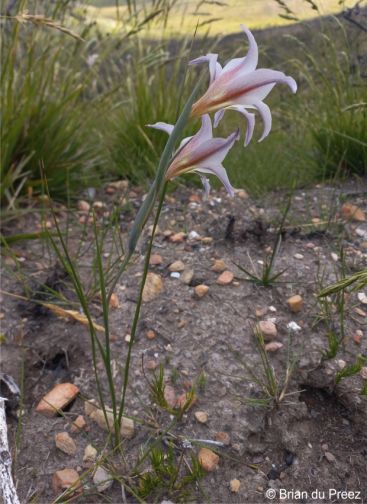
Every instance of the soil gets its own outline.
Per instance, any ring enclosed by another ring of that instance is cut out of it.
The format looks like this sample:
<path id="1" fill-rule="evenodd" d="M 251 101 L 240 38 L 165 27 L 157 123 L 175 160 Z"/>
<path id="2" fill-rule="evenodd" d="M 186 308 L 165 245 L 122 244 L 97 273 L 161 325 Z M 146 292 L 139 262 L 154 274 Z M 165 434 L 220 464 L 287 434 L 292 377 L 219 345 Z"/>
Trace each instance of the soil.
<path id="1" fill-rule="evenodd" d="M 133 351 L 126 414 L 136 419 L 135 437 L 124 442 L 124 457 L 110 454 L 115 473 L 126 478 L 140 450 L 170 424 L 172 416 L 152 403 L 148 383 L 158 371 L 146 368 L 162 364 L 166 380 L 179 396 L 196 383 L 197 401 L 170 430 L 177 436 L 192 440 L 192 446 L 183 450 L 188 460 L 203 446 L 214 449 L 221 456 L 217 469 L 205 475 L 187 497 L 157 489 L 145 501 L 158 503 L 164 500 L 227 503 L 267 503 L 276 490 L 275 502 L 365 502 L 367 498 L 367 397 L 360 395 L 364 382 L 359 372 L 336 383 L 336 374 L 346 365 L 355 363 L 358 355 L 367 356 L 367 308 L 354 292 L 345 296 L 345 337 L 335 358 L 324 358 L 328 346 L 328 325 L 320 319 L 316 293 L 335 279 L 341 265 L 339 254 L 343 245 L 347 273 L 367 267 L 367 223 L 342 220 L 340 212 L 343 202 L 350 202 L 367 212 L 367 181 L 330 186 L 322 185 L 294 192 L 274 270 L 285 272 L 268 288 L 247 280 L 237 264 L 251 271 L 261 270 L 261 263 L 273 247 L 288 195 L 278 192 L 256 201 L 242 191 L 232 200 L 221 191 L 213 191 L 208 201 L 203 201 L 201 190 L 180 187 L 166 198 L 153 252 L 162 256 L 163 263 L 149 268 L 163 280 L 163 291 L 153 300 L 144 304 Z M 83 324 L 59 318 L 35 301 L 60 302 L 49 290 L 57 291 L 75 303 L 71 282 L 45 240 L 15 242 L 10 246 L 18 260 L 6 255 L 3 262 L 1 370 L 15 378 L 22 390 L 21 403 L 8 408 L 9 440 L 13 450 L 14 474 L 21 502 L 51 503 L 57 498 L 52 486 L 52 474 L 66 467 L 76 469 L 82 476 L 84 448 L 90 443 L 102 452 L 106 447 L 106 433 L 84 414 L 84 399 L 97 398 L 88 330 Z M 115 384 L 119 385 L 128 347 L 125 337 L 130 334 L 148 236 L 148 226 L 133 261 L 115 288 L 120 307 L 111 310 L 111 354 Z M 258 320 L 274 319 L 283 348 L 267 354 L 281 389 L 289 357 L 297 361 L 281 404 L 255 406 L 253 400 L 264 398 L 259 385 L 250 376 L 264 377 L 253 331 Z M 70 251 L 77 255 L 82 276 L 86 284 L 93 276 L 93 226 L 80 224 L 83 214 L 75 209 L 69 213 L 60 205 L 58 213 L 61 228 L 68 222 Z M 125 203 L 117 218 L 124 238 L 144 194 L 140 188 L 98 192 L 94 198 L 104 204 L 97 214 L 101 230 L 119 201 Z M 39 401 L 55 384 L 68 381 L 80 387 L 80 394 L 61 417 L 47 418 L 34 411 Z M 48 210 L 35 199 L 20 218 L 5 224 L 4 234 L 38 231 L 42 218 L 54 230 Z M 117 480 L 107 492 L 96 492 L 90 474 L 83 477 L 84 493 L 73 498 L 78 502 L 124 502 Z M 54 435 L 61 431 L 69 431 L 77 446 L 76 455 L 67 455 L 55 447 Z M 171 276 L 168 266 L 179 259 L 195 273 L 189 285 Z M 217 284 L 219 273 L 212 270 L 214 259 L 223 259 L 235 280 L 226 286 Z M 85 415 L 89 431 L 71 434 L 70 424 L 78 415 Z M 305 304 L 299 313 L 291 313 L 286 300 L 295 293 L 301 295 Z M 230 445 L 218 447 L 193 440 L 213 440 L 223 431 L 230 435 Z M 93 298 L 93 314 L 98 324 L 103 324 L 100 298 Z M 187 233 L 183 241 L 175 244 L 166 236 L 168 230 Z M 194 287 L 203 283 L 210 289 L 201 299 L 194 294 Z M 198 422 L 193 413 L 205 410 L 209 419 L 205 425 Z M 241 483 L 238 493 L 231 493 L 228 483 L 236 477 Z M 335 333 L 341 334 L 337 313 L 331 313 Z M 104 260 L 112 249 L 108 233 L 104 243 Z M 101 384 L 107 399 L 107 383 L 99 362 Z M 300 328 L 293 332 L 286 326 L 293 320 Z M 152 340 L 146 336 L 149 329 L 157 334 Z M 127 491 L 127 502 L 138 502 Z"/>

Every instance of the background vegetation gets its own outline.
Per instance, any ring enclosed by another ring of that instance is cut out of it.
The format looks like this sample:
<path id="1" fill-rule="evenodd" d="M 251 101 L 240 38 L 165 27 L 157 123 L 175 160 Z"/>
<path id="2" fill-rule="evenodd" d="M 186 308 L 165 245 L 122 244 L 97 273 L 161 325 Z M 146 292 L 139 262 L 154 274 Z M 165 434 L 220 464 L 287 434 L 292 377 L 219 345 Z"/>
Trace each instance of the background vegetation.
<path id="1" fill-rule="evenodd" d="M 188 59 L 214 49 L 223 60 L 246 51 L 246 42 L 240 33 L 227 38 L 211 37 L 209 27 L 226 25 L 226 7 L 212 2 L 200 2 L 197 12 L 207 12 L 204 26 L 199 27 L 195 41 L 191 30 L 184 35 L 167 37 L 171 22 L 177 26 L 176 2 L 152 0 L 144 4 L 128 1 L 119 8 L 120 23 L 115 21 L 111 32 L 93 18 L 90 6 L 82 7 L 72 0 L 51 2 L 19 0 L 1 1 L 2 38 L 1 43 L 1 202 L 9 208 L 19 203 L 21 194 L 42 192 L 42 173 L 46 175 L 52 195 L 63 198 L 79 193 L 80 189 L 113 178 L 128 178 L 138 184 L 147 184 L 152 176 L 165 141 L 164 135 L 146 128 L 146 124 L 160 120 L 174 123 L 182 101 L 190 92 L 200 70 L 187 68 Z M 365 28 L 336 17 L 257 32 L 261 51 L 260 66 L 282 69 L 295 77 L 299 84 L 299 91 L 295 97 L 279 85 L 268 101 L 273 111 L 274 124 L 272 134 L 261 144 L 254 142 L 244 150 L 239 144 L 226 160 L 233 184 L 257 192 L 339 176 L 362 175 L 366 172 L 367 151 L 366 33 Z M 266 5 L 288 21 L 297 19 L 298 13 L 293 10 L 294 2 L 267 1 Z M 316 16 L 322 12 L 314 2 L 303 0 L 303 9 Z M 215 22 L 218 8 L 222 8 L 223 20 Z M 240 15 L 236 18 L 248 23 L 247 14 Z M 260 26 L 266 21 L 258 16 Z M 233 113 L 233 122 L 239 118 Z"/>

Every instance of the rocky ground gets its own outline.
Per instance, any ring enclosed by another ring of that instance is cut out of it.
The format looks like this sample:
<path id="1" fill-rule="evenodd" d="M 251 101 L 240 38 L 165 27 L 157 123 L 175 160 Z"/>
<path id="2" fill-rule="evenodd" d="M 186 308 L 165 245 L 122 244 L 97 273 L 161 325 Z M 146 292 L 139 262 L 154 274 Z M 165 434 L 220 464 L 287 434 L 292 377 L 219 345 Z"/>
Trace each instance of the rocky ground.
<path id="1" fill-rule="evenodd" d="M 140 453 L 155 439 L 160 439 L 163 451 L 170 454 L 168 445 L 176 440 L 171 451 L 176 462 L 184 464 L 177 481 L 171 486 L 156 487 L 146 496 L 139 495 L 145 502 L 184 501 L 229 503 L 296 502 L 364 502 L 367 498 L 366 396 L 360 395 L 367 382 L 367 364 L 360 358 L 356 373 L 337 382 L 340 371 L 357 362 L 358 356 L 367 356 L 367 296 L 361 290 L 344 295 L 344 337 L 335 358 L 325 358 L 330 330 L 341 335 L 340 316 L 330 301 L 327 317 L 316 297 L 320 289 L 341 276 L 343 268 L 349 274 L 367 267 L 366 180 L 334 187 L 320 186 L 293 194 L 273 272 L 284 272 L 268 287 L 249 281 L 238 265 L 253 273 L 261 271 L 277 240 L 277 234 L 289 195 L 277 192 L 257 201 L 240 190 L 232 201 L 220 190 L 203 202 L 201 190 L 179 188 L 167 197 L 156 238 L 132 360 L 126 415 L 134 421 L 126 421 L 123 455 L 110 452 L 104 423 L 88 400 L 97 399 L 88 329 L 78 320 L 78 304 L 62 304 L 67 320 L 43 304 L 61 305 L 55 291 L 76 303 L 70 281 L 46 240 L 13 241 L 3 257 L 1 358 L 2 371 L 15 378 L 21 389 L 20 402 L 13 398 L 8 405 L 8 426 L 18 492 L 22 502 L 66 502 L 68 498 L 81 502 L 139 502 L 128 490 L 142 488 L 139 477 L 130 473 Z M 143 255 L 137 254 L 118 284 L 110 306 L 113 379 L 120 385 L 143 266 Z M 84 282 L 93 281 L 93 234 L 88 202 L 79 201 L 72 213 L 57 207 L 61 227 L 68 225 L 70 250 L 76 255 Z M 109 186 L 92 198 L 101 229 L 113 214 L 124 237 L 144 194 L 121 183 Z M 22 216 L 5 224 L 4 234 L 38 231 L 43 225 L 55 230 L 46 205 L 34 200 Z M 277 381 L 274 396 L 264 403 L 265 374 L 255 336 L 259 326 L 264 334 L 266 354 Z M 198 484 L 188 486 L 186 495 L 178 483 L 198 457 L 205 474 Z M 162 364 L 164 371 L 165 397 L 169 408 L 156 405 L 150 387 Z M 76 494 L 56 500 L 64 486 L 78 477 L 82 478 Z M 57 384 L 65 384 L 55 390 L 64 414 L 55 416 L 50 395 L 41 401 Z M 95 322 L 102 326 L 101 299 L 96 295 L 92 303 Z M 103 257 L 106 262 L 115 254 L 110 237 L 106 232 Z M 194 400 L 175 422 L 172 414 L 189 396 Z M 98 361 L 103 391 L 107 395 L 107 382 Z M 138 249 L 145 253 L 148 227 Z M 148 475 L 153 463 L 148 460 L 141 467 Z"/>

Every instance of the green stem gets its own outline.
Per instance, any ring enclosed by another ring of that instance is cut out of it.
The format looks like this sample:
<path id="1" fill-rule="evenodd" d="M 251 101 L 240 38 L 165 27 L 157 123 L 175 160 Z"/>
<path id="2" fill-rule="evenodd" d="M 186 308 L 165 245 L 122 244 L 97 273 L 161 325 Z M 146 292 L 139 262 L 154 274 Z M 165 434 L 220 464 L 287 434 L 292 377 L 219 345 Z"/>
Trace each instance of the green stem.
<path id="1" fill-rule="evenodd" d="M 128 383 L 132 349 L 135 341 L 137 326 L 139 321 L 142 302 L 143 293 L 149 268 L 149 264 L 156 230 L 165 197 L 167 186 L 167 181 L 163 187 L 159 201 L 148 248 L 145 259 L 143 275 L 140 287 L 139 294 L 131 331 L 131 338 L 129 343 L 128 352 L 125 364 L 123 388 L 118 419 L 118 425 L 120 425 L 122 417 L 124 411 L 126 394 Z"/>

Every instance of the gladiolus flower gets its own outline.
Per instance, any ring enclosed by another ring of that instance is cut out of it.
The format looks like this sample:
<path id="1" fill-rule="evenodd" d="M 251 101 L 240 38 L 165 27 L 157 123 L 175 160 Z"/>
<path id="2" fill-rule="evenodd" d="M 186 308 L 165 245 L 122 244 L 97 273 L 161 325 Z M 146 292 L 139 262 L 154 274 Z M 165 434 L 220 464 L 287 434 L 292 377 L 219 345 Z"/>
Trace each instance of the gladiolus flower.
<path id="1" fill-rule="evenodd" d="M 272 119 L 270 109 L 263 101 L 277 83 L 286 83 L 294 94 L 298 88 L 294 79 L 282 72 L 269 69 L 256 69 L 258 62 L 258 49 L 257 44 L 251 32 L 245 26 L 240 25 L 248 39 L 249 47 L 246 57 L 231 59 L 223 68 L 217 61 L 219 55 L 211 53 L 190 61 L 191 65 L 209 62 L 210 82 L 209 87 L 204 95 L 193 105 L 191 115 L 197 117 L 215 111 L 214 128 L 218 125 L 223 116 L 225 110 L 231 109 L 239 112 L 247 119 L 247 130 L 245 140 L 245 146 L 249 143 L 252 137 L 255 123 L 255 115 L 246 109 L 256 109 L 262 118 L 264 125 L 263 133 L 259 141 L 263 140 L 269 133 L 271 129 Z"/>
<path id="2" fill-rule="evenodd" d="M 199 173 L 207 195 L 210 189 L 209 181 L 206 175 L 215 175 L 222 183 L 226 189 L 229 195 L 234 196 L 234 190 L 230 183 L 225 169 L 222 164 L 224 159 L 236 140 L 240 137 L 238 129 L 226 138 L 213 138 L 212 131 L 212 124 L 209 114 L 202 115 L 202 124 L 200 129 L 194 136 L 183 139 L 178 149 L 174 154 L 165 176 L 166 180 L 170 180 L 186 173 Z M 146 126 L 164 131 L 170 135 L 175 126 L 162 122 Z"/>

